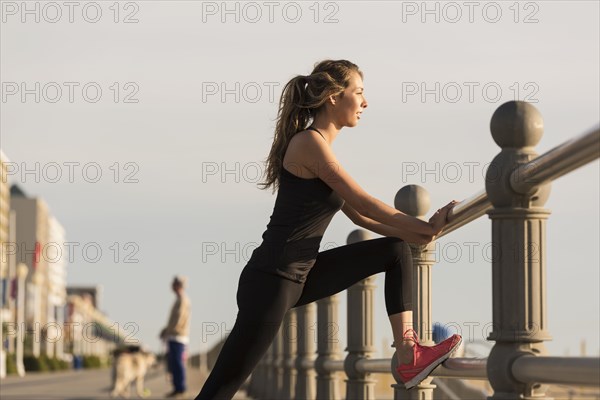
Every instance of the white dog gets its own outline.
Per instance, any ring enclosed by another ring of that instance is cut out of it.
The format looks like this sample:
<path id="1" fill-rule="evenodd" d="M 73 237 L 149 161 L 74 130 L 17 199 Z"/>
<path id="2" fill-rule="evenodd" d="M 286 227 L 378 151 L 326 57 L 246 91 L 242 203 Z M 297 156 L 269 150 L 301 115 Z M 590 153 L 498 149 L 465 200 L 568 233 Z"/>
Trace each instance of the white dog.
<path id="1" fill-rule="evenodd" d="M 149 394 L 144 391 L 144 377 L 148 369 L 156 363 L 155 354 L 139 351 L 137 352 L 123 352 L 115 356 L 113 367 L 113 379 L 114 385 L 111 393 L 111 397 L 121 396 L 126 398 L 130 398 L 130 387 L 135 380 L 136 386 L 136 392 L 139 397 L 145 397 Z"/>

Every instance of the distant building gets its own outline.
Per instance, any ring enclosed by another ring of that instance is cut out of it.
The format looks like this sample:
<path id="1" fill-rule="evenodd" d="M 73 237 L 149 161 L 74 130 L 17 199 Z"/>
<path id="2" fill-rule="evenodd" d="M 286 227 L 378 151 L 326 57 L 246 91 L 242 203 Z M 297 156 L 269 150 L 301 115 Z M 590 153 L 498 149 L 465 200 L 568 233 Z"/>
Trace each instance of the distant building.
<path id="1" fill-rule="evenodd" d="M 99 310 L 100 309 L 101 299 L 103 289 L 101 285 L 97 285 L 93 286 L 70 286 L 66 288 L 66 292 L 67 296 L 76 295 L 82 297 L 89 296 L 90 300 L 92 303 L 93 307 Z"/>
<path id="2" fill-rule="evenodd" d="M 68 254 L 65 229 L 56 217 L 52 216 L 44 199 L 28 196 L 18 184 L 9 185 L 10 162 L 4 153 L 0 152 L 0 318 L 3 324 L 12 323 L 19 334 L 15 334 L 15 329 L 11 329 L 11 334 L 4 336 L 0 335 L 0 377 L 4 372 L 3 367 L 6 353 L 15 353 L 15 347 L 35 356 L 44 355 L 68 360 L 72 356 L 95 355 L 107 360 L 112 349 L 121 344 L 135 344 L 130 341 L 125 343 L 126 336 L 135 341 L 131 333 L 137 331 L 136 327 L 121 326 L 109 320 L 100 310 L 102 287 L 98 285 L 86 287 L 66 287 Z M 24 290 L 17 284 L 17 270 L 21 271 Z M 21 311 L 22 324 L 17 324 L 17 308 Z M 21 305 L 17 300 L 19 292 L 24 297 Z M 18 267 L 22 262 L 27 268 Z M 24 339 L 24 347 L 19 341 Z"/>
<path id="3" fill-rule="evenodd" d="M 127 335 L 134 332 L 136 327 L 126 328 L 110 320 L 98 309 L 100 295 L 102 287 L 99 285 L 91 287 L 67 287 L 67 309 L 65 317 L 65 350 L 75 357 L 94 355 L 106 360 L 110 357 L 111 351 L 120 345 L 126 344 Z M 134 344 L 135 338 L 131 334 L 128 344 Z"/>
<path id="4" fill-rule="evenodd" d="M 25 322 L 27 331 L 35 333 L 26 339 L 27 349 L 37 356 L 43 351 L 49 357 L 57 356 L 61 358 L 63 354 L 63 336 L 64 312 L 67 298 L 66 285 L 67 250 L 65 246 L 66 239 L 65 230 L 56 218 L 50 214 L 48 207 L 42 199 L 30 197 L 17 185 L 13 184 L 10 188 L 10 207 L 14 215 L 14 247 L 12 251 L 15 264 L 24 263 L 29 270 L 25 284 L 26 288 L 25 299 Z"/>
<path id="5" fill-rule="evenodd" d="M 29 269 L 26 281 L 25 308 L 25 322 L 27 326 L 27 332 L 35 332 L 26 343 L 30 343 L 32 354 L 38 357 L 42 348 L 47 343 L 42 337 L 43 329 L 49 322 L 47 316 L 48 304 L 48 285 L 47 281 L 48 269 L 47 259 L 43 256 L 44 246 L 49 242 L 49 214 L 47 205 L 41 198 L 29 198 L 18 185 L 13 184 L 10 190 L 11 194 L 10 205 L 16 214 L 16 262 L 25 264 Z"/>
<path id="6" fill-rule="evenodd" d="M 8 333 L 8 327 L 16 321 L 15 301 L 14 301 L 16 278 L 16 268 L 14 256 L 8 254 L 14 239 L 11 240 L 11 220 L 14 220 L 14 214 L 10 209 L 10 192 L 8 178 L 8 163 L 10 162 L 2 150 L 0 150 L 0 378 L 6 375 L 6 358 L 8 353 L 13 353 L 15 349 L 15 342 L 4 336 L 4 327 Z"/>

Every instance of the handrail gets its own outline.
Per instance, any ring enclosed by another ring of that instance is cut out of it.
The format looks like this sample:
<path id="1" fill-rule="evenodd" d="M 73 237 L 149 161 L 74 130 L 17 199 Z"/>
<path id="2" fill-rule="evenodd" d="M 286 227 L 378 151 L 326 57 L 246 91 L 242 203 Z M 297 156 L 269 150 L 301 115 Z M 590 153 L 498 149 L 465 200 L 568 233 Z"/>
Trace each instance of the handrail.
<path id="1" fill-rule="evenodd" d="M 325 360 L 323 363 L 323 368 L 328 371 L 331 372 L 335 372 L 344 371 L 344 360 Z"/>
<path id="2" fill-rule="evenodd" d="M 438 239 L 457 229 L 486 214 L 487 211 L 492 208 L 492 205 L 488 198 L 485 190 L 482 190 L 462 201 L 450 210 L 448 217 L 449 222 L 441 233 L 435 238 Z"/>
<path id="3" fill-rule="evenodd" d="M 355 365 L 356 370 L 361 373 L 390 373 L 391 359 L 369 359 L 365 358 L 357 361 Z"/>
<path id="4" fill-rule="evenodd" d="M 432 376 L 468 379 L 487 379 L 487 374 L 486 370 L 487 358 L 451 358 L 447 360 L 432 373 Z M 356 361 L 355 366 L 356 370 L 361 373 L 389 373 L 392 359 L 390 358 L 379 358 L 375 359 L 367 358 L 363 358 Z M 344 371 L 344 360 L 326 360 L 323 364 L 323 368 L 330 372 Z M 314 367 L 315 360 L 304 363 L 305 367 Z"/>
<path id="5" fill-rule="evenodd" d="M 600 128 L 595 128 L 589 132 L 585 133 L 563 143 L 527 163 L 521 165 L 512 172 L 510 178 L 512 188 L 519 193 L 527 193 L 535 187 L 556 179 L 600 157 Z M 481 190 L 456 205 L 448 214 L 448 223 L 445 228 L 437 237 L 438 239 L 482 216 L 492 207 L 485 190 Z"/>
<path id="6" fill-rule="evenodd" d="M 542 185 L 566 174 L 577 168 L 586 164 L 600 157 L 600 128 L 595 127 L 593 130 L 578 136 L 552 149 L 527 163 L 520 166 L 513 171 L 510 177 L 511 188 L 519 193 L 527 193 L 537 186 Z"/>
<path id="7" fill-rule="evenodd" d="M 434 370 L 431 375 L 436 377 L 486 380 L 488 379 L 487 372 L 487 358 L 450 358 Z"/>
<path id="8" fill-rule="evenodd" d="M 540 356 L 521 356 L 515 360 L 512 366 L 512 372 L 515 378 L 523 383 L 534 382 L 556 384 L 565 384 L 591 386 L 600 386 L 600 359 L 593 357 L 562 357 Z"/>

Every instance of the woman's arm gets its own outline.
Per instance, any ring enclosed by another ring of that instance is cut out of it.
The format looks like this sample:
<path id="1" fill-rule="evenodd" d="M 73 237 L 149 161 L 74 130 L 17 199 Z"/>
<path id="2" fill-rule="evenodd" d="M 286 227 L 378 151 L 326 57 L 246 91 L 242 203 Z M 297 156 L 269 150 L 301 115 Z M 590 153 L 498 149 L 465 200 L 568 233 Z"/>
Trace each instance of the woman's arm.
<path id="1" fill-rule="evenodd" d="M 345 203 L 341 209 L 348 217 L 351 221 L 357 225 L 383 236 L 389 237 L 389 236 L 401 238 L 407 242 L 416 244 L 425 245 L 431 242 L 435 236 L 414 233 L 377 222 L 360 214 L 347 203 Z"/>
<path id="2" fill-rule="evenodd" d="M 404 233 L 429 236 L 433 237 L 439 233 L 445 224 L 445 214 L 440 218 L 432 218 L 429 223 L 401 212 L 370 195 L 345 171 L 328 145 L 316 132 L 309 131 L 300 138 L 301 151 L 305 158 L 305 166 L 318 176 L 318 177 L 335 191 L 359 214 L 373 221 L 400 230 Z M 445 208 L 440 210 L 442 214 L 448 210 Z M 376 229 L 383 229 L 377 225 Z"/>

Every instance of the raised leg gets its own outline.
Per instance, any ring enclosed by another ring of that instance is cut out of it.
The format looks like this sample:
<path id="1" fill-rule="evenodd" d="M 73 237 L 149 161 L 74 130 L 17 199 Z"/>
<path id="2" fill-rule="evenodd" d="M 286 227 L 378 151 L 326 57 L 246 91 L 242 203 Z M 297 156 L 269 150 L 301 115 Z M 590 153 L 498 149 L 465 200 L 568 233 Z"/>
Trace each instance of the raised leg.
<path id="1" fill-rule="evenodd" d="M 343 291 L 366 277 L 385 271 L 385 292 L 386 308 L 389 315 L 412 310 L 412 256 L 410 248 L 405 242 L 398 238 L 392 237 L 385 237 L 355 243 L 320 252 L 314 264 L 307 277 L 302 295 L 294 307 L 298 307 Z"/>

